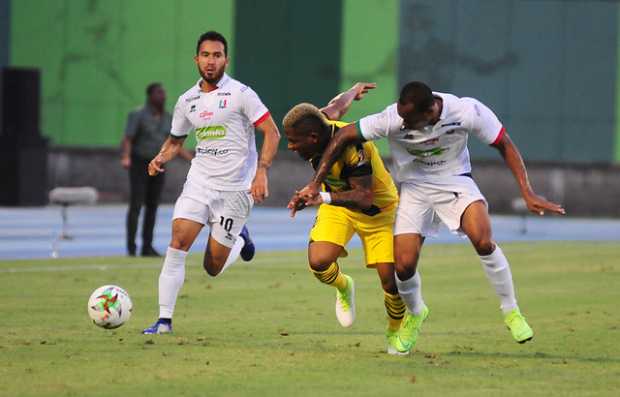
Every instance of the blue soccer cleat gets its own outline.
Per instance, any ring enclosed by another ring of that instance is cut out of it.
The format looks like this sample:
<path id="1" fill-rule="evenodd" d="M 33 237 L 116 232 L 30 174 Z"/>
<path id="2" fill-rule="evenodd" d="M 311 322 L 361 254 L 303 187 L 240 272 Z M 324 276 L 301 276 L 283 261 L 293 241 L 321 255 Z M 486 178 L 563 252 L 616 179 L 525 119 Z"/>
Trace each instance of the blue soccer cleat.
<path id="1" fill-rule="evenodd" d="M 172 326 L 171 319 L 164 319 L 160 318 L 151 326 L 143 330 L 142 334 L 148 335 L 157 334 L 161 334 L 172 333 Z"/>
<path id="2" fill-rule="evenodd" d="M 241 231 L 239 235 L 241 237 L 244 239 L 244 245 L 240 252 L 240 255 L 244 261 L 250 261 L 254 257 L 255 253 L 255 245 L 250 237 L 249 232 L 246 226 L 244 226 Z"/>

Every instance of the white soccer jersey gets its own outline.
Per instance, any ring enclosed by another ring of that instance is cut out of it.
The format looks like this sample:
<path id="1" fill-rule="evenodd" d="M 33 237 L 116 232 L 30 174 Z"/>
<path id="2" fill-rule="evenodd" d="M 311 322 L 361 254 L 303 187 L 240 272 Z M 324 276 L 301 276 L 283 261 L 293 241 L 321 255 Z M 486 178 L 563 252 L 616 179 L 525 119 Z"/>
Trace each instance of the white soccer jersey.
<path id="1" fill-rule="evenodd" d="M 256 93 L 250 88 L 225 74 L 217 84 L 217 89 L 207 93 L 201 90 L 199 82 L 179 97 L 175 107 L 170 135 L 183 138 L 193 131 L 196 135 L 196 156 L 192 161 L 187 180 L 196 185 L 212 189 L 226 191 L 236 191 L 249 189 L 256 173 L 257 157 L 254 128 L 269 116 L 269 112 Z"/>
<path id="2" fill-rule="evenodd" d="M 421 130 L 413 130 L 405 129 L 402 118 L 398 115 L 396 103 L 388 106 L 383 112 L 365 117 L 359 121 L 358 128 L 362 136 L 367 140 L 376 140 L 384 137 L 388 138 L 394 161 L 395 179 L 400 182 L 411 180 L 422 180 L 430 177 L 459 175 L 471 172 L 471 167 L 467 145 L 468 134 L 473 134 L 486 144 L 498 142 L 505 130 L 495 114 L 486 106 L 474 98 L 460 98 L 450 94 L 433 93 L 443 100 L 443 108 L 438 122 Z"/>

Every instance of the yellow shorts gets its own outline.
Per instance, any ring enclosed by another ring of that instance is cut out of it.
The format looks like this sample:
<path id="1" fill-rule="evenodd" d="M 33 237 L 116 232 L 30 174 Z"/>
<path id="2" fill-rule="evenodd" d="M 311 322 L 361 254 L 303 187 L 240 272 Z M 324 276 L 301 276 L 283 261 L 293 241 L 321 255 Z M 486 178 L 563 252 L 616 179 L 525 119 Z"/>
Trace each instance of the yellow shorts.
<path id="1" fill-rule="evenodd" d="M 310 232 L 310 241 L 320 241 L 329 242 L 344 247 L 356 232 L 362 241 L 367 267 L 374 267 L 380 263 L 394 263 L 393 240 L 393 228 L 396 210 L 396 205 L 373 216 L 369 216 L 343 207 L 323 204 L 318 209 L 315 223 Z"/>

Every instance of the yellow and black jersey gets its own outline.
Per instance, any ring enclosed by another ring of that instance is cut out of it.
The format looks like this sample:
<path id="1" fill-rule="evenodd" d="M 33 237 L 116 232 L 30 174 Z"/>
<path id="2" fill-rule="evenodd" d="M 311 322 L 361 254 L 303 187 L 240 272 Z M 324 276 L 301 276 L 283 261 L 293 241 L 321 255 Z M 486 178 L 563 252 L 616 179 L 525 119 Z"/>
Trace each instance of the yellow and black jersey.
<path id="1" fill-rule="evenodd" d="M 372 175 L 373 205 L 369 210 L 360 211 L 367 215 L 375 215 L 383 210 L 394 207 L 398 201 L 398 195 L 396 187 L 379 154 L 377 147 L 371 142 L 365 142 L 360 144 L 347 146 L 330 170 L 323 184 L 323 190 L 329 192 L 338 192 L 352 190 L 348 178 L 353 177 Z M 340 128 L 350 124 L 346 122 L 327 120 L 332 127 L 332 135 Z M 322 157 L 318 156 L 311 160 L 312 167 L 316 170 Z"/>

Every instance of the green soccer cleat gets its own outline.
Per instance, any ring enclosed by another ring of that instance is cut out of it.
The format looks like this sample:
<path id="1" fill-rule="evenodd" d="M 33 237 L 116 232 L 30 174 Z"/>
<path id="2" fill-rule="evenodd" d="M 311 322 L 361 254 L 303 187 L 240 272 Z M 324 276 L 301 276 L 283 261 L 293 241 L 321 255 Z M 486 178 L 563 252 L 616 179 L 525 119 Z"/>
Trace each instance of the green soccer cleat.
<path id="1" fill-rule="evenodd" d="M 388 329 L 386 331 L 387 349 L 387 353 L 391 355 L 409 355 L 410 351 L 403 343 L 400 337 L 400 330 L 396 331 L 392 331 Z"/>
<path id="2" fill-rule="evenodd" d="M 408 311 L 406 315 L 401 326 L 400 334 L 400 338 L 404 346 L 410 350 L 414 349 L 423 322 L 425 321 L 429 314 L 429 308 L 425 305 L 419 315 L 415 315 L 409 312 Z"/>
<path id="3" fill-rule="evenodd" d="M 522 344 L 533 339 L 534 334 L 532 329 L 527 323 L 524 316 L 523 316 L 518 308 L 517 308 L 505 315 L 504 321 L 506 325 L 510 331 L 513 337 L 518 343 Z"/>
<path id="4" fill-rule="evenodd" d="M 342 327 L 350 327 L 353 323 L 355 319 L 355 292 L 353 279 L 347 275 L 343 275 L 347 280 L 347 285 L 344 291 L 337 289 L 335 309 L 337 318 Z"/>

